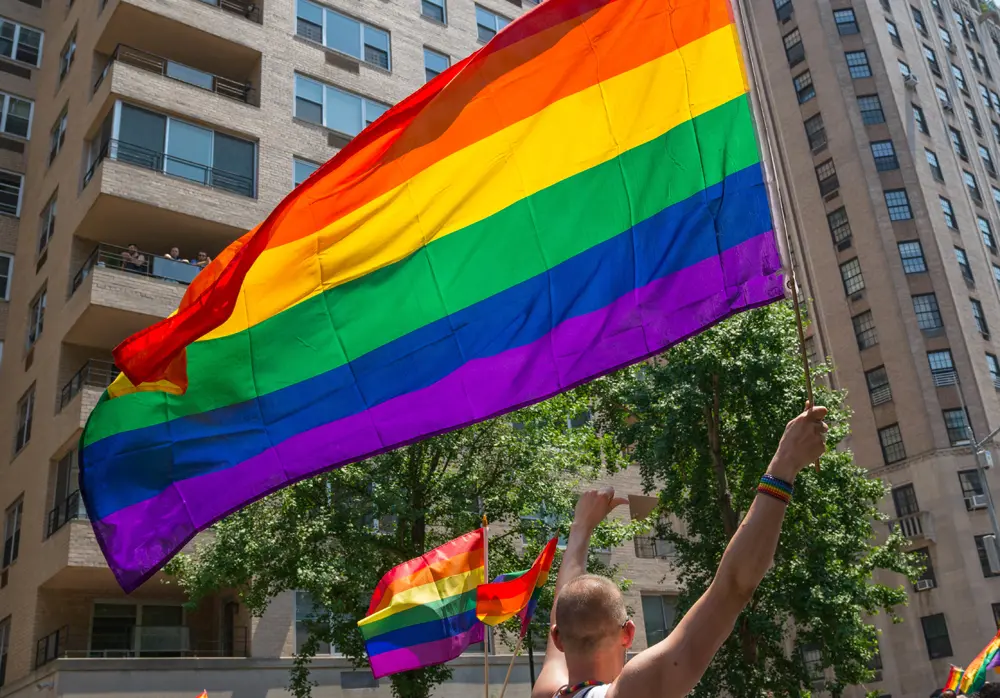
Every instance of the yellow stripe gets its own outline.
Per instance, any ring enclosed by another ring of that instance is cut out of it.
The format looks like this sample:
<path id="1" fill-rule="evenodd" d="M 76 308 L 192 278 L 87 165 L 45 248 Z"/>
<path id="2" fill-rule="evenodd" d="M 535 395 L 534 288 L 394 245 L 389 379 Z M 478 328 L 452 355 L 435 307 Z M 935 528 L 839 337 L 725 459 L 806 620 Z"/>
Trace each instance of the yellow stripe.
<path id="1" fill-rule="evenodd" d="M 436 601 L 472 590 L 484 583 L 484 570 L 482 566 L 472 570 L 451 576 L 429 583 L 407 589 L 393 595 L 389 606 L 359 621 L 358 626 L 369 624 L 413 607 Z"/>
<path id="2" fill-rule="evenodd" d="M 310 297 L 405 258 L 422 245 L 482 220 L 523 198 L 610 159 L 746 92 L 738 41 L 731 24 L 662 57 L 551 104 L 542 111 L 443 159 L 393 190 L 308 237 L 264 252 L 248 273 L 231 318 L 203 338 L 208 339 L 238 333 Z"/>

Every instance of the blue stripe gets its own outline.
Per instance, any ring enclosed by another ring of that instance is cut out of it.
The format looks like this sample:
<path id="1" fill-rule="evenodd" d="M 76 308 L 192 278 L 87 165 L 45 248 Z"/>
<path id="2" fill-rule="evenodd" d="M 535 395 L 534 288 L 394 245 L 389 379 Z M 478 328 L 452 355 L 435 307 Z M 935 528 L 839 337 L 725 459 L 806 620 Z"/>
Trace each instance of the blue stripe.
<path id="1" fill-rule="evenodd" d="M 489 357 L 536 341 L 565 320 L 598 310 L 633 290 L 688 267 L 772 229 L 760 165 L 753 165 L 633 226 L 625 232 L 509 289 L 399 338 L 343 366 L 275 392 L 245 402 L 106 437 L 84 448 L 83 488 L 90 493 L 88 508 L 97 519 L 153 497 L 178 481 L 231 467 L 289 438 L 437 382 L 470 360 Z"/>
<path id="2" fill-rule="evenodd" d="M 480 623 L 476 615 L 476 610 L 471 611 L 437 620 L 397 629 L 372 638 L 365 643 L 367 651 L 370 657 L 386 652 L 418 644 L 440 640 L 456 636 L 471 629 Z"/>

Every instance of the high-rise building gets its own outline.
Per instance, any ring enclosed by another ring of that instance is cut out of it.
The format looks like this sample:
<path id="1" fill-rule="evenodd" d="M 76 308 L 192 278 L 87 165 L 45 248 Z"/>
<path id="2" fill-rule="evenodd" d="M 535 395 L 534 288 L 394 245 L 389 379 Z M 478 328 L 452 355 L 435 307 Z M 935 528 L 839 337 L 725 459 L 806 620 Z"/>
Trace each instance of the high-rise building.
<path id="1" fill-rule="evenodd" d="M 878 617 L 881 633 L 878 681 L 867 688 L 898 698 L 918 698 L 943 685 L 950 663 L 965 665 L 996 632 L 1000 616 L 1000 576 L 993 555 L 986 486 L 972 446 L 1000 426 L 1000 245 L 1000 178 L 1000 25 L 993 5 L 976 0 L 755 0 L 744 4 L 754 60 L 749 71 L 763 87 L 760 120 L 775 148 L 776 195 L 785 201 L 784 218 L 799 285 L 810 299 L 810 354 L 832 358 L 834 385 L 847 389 L 854 416 L 850 445 L 858 462 L 892 488 L 883 508 L 890 521 L 877 524 L 880 537 L 897 528 L 927 560 L 926 570 L 916 585 L 889 575 L 884 581 L 906 585 L 910 599 L 898 626 Z M 985 477 L 994 488 L 999 483 L 993 470 Z"/>
<path id="2" fill-rule="evenodd" d="M 275 598 L 263 619 L 250 618 L 234 594 L 221 593 L 190 611 L 178 589 L 155 578 L 127 598 L 115 583 L 94 540 L 78 491 L 76 449 L 82 425 L 115 372 L 110 351 L 120 340 L 173 312 L 204 257 L 212 257 L 264 218 L 287 193 L 386 109 L 486 41 L 534 2 L 521 0 L 4 0 L 0 5 L 0 349 L 0 506 L 3 555 L 0 570 L 0 695 L 6 696 L 194 696 L 206 687 L 211 695 L 287 696 L 288 670 L 312 606 L 308 597 L 290 591 Z M 609 554 L 635 582 L 628 596 L 640 628 L 639 647 L 662 638 L 672 625 L 674 583 L 663 580 L 670 551 L 664 542 L 642 537 Z M 372 685 L 371 678 L 329 649 L 313 663 L 318 696 L 341 696 Z M 456 681 L 442 693 L 465 697 L 482 679 L 482 654 L 458 660 Z M 656 498 L 632 496 L 630 516 L 647 516 Z M 642 492 L 636 472 L 613 480 L 626 494 Z M 499 647 L 493 680 L 501 681 L 509 651 Z M 524 683 L 528 673 L 522 661 L 514 680 Z"/>

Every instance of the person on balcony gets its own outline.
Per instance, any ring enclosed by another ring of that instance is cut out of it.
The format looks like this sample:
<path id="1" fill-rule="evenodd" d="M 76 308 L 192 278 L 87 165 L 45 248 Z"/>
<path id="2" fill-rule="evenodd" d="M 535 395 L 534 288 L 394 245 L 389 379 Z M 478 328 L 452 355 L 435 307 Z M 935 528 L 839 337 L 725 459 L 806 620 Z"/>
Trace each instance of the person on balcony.
<path id="1" fill-rule="evenodd" d="M 190 260 L 182 258 L 180 254 L 179 248 L 175 246 L 171 248 L 169 253 L 165 255 L 164 254 L 165 258 L 185 263 L 190 263 Z"/>
<path id="2" fill-rule="evenodd" d="M 206 266 L 211 262 L 211 258 L 203 251 L 199 251 L 195 264 L 200 267 L 204 268 Z"/>
<path id="3" fill-rule="evenodd" d="M 137 249 L 136 245 L 132 244 L 128 246 L 127 251 L 122 253 L 122 259 L 124 263 L 124 268 L 129 271 L 142 273 L 146 272 L 146 266 L 147 262 L 145 256 Z"/>

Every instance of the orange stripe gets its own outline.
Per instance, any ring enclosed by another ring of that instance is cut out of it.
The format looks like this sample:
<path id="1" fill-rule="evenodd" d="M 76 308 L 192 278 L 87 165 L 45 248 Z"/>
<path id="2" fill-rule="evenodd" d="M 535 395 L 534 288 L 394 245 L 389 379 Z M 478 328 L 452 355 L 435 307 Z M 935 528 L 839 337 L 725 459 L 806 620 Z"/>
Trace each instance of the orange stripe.
<path id="1" fill-rule="evenodd" d="M 459 554 L 421 569 L 408 576 L 395 579 L 383 590 L 381 599 L 375 610 L 369 613 L 376 612 L 390 605 L 394 594 L 406 589 L 432 583 L 439 580 L 477 568 L 484 566 L 483 547 Z"/>

